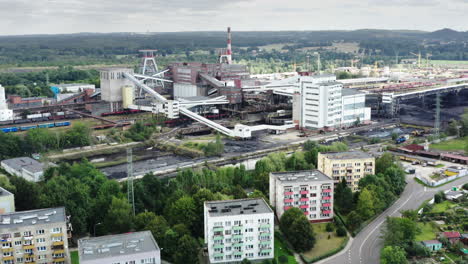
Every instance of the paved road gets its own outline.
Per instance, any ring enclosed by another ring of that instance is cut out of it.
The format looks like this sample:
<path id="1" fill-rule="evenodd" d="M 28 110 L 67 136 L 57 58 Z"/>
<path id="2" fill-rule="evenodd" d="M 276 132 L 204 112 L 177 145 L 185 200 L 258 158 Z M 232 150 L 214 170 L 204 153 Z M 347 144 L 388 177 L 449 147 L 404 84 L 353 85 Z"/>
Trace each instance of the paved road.
<path id="1" fill-rule="evenodd" d="M 380 252 L 382 246 L 381 233 L 382 228 L 387 216 L 400 216 L 399 211 L 410 209 L 417 209 L 424 201 L 432 198 L 437 191 L 450 189 L 453 186 L 457 186 L 461 184 L 468 183 L 468 177 L 464 177 L 446 185 L 436 188 L 427 188 L 415 182 L 412 176 L 408 175 L 407 178 L 408 183 L 401 197 L 389 208 L 373 221 L 365 228 L 351 241 L 350 241 L 345 249 L 339 253 L 331 257 L 316 263 L 325 264 L 379 264 Z"/>

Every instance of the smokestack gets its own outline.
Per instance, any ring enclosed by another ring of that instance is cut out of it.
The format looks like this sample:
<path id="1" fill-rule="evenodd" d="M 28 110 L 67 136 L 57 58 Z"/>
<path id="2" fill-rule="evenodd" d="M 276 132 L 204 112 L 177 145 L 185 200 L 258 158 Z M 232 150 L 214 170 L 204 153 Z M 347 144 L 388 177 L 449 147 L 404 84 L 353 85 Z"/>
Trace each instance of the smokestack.
<path id="1" fill-rule="evenodd" d="M 232 63 L 232 53 L 231 40 L 232 42 L 231 35 L 231 29 L 229 26 L 227 29 L 228 36 L 227 43 L 227 61 L 228 59 L 227 63 L 230 64 Z"/>
<path id="2" fill-rule="evenodd" d="M 0 110 L 4 110 L 7 109 L 7 106 L 5 98 L 5 91 L 4 86 L 3 88 L 0 84 Z"/>

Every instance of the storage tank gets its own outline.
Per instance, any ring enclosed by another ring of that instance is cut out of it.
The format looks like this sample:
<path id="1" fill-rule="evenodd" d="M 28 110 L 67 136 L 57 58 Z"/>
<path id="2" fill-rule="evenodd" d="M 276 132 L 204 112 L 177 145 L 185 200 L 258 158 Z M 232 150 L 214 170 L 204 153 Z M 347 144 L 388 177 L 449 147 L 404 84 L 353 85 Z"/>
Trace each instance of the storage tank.
<path id="1" fill-rule="evenodd" d="M 124 86 L 122 89 L 122 97 L 123 101 L 122 106 L 124 109 L 128 109 L 130 105 L 133 105 L 134 103 L 134 90 L 132 86 Z"/>

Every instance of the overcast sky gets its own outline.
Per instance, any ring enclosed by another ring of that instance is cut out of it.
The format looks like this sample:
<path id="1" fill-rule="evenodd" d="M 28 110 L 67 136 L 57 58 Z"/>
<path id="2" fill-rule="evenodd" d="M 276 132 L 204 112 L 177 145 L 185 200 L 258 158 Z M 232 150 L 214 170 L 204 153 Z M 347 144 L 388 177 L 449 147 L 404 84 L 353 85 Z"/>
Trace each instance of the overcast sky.
<path id="1" fill-rule="evenodd" d="M 198 31 L 222 31 L 229 25 L 236 31 L 273 30 L 317 30 L 377 28 L 382 29 L 417 29 L 431 31 L 443 28 L 450 28 L 464 31 L 468 30 L 468 0 L 229 0 L 70 0 L 0 0 L 0 35 L 73 33 L 80 32 L 147 32 Z"/>

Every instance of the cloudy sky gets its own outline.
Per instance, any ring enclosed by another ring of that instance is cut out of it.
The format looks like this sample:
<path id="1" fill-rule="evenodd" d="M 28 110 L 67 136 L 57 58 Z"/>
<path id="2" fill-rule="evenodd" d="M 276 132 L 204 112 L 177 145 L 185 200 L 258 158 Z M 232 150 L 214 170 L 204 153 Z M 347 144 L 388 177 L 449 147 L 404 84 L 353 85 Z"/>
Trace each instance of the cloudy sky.
<path id="1" fill-rule="evenodd" d="M 156 32 L 222 30 L 229 25 L 235 30 L 315 30 L 375 28 L 384 29 L 416 29 L 432 31 L 443 28 L 450 28 L 464 31 L 468 30 L 468 0 L 228 0 L 75 0 L 0 0 L 0 35 L 73 33 L 78 32 Z"/>

